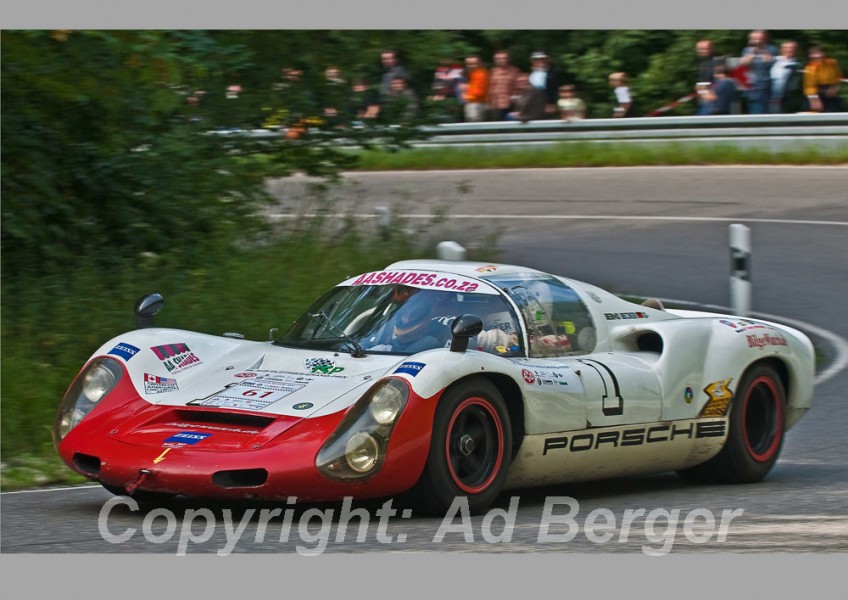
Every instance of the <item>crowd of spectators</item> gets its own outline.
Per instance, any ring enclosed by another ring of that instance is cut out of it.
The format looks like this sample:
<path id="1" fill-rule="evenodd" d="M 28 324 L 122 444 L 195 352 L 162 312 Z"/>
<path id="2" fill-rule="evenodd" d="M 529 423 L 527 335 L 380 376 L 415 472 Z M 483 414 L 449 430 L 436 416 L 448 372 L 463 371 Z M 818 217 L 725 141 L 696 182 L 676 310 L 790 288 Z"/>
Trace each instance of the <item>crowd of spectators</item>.
<path id="1" fill-rule="evenodd" d="M 735 56 L 715 56 L 712 40 L 699 40 L 695 46 L 698 67 L 693 75 L 694 91 L 683 100 L 695 99 L 695 113 L 700 115 L 790 113 L 799 111 L 834 112 L 843 110 L 838 92 L 843 76 L 838 63 L 817 46 L 808 47 L 806 65 L 798 58 L 798 44 L 792 40 L 781 43 L 779 49 L 770 42 L 766 31 L 756 30 L 749 33 L 747 45 Z M 574 121 L 587 118 L 588 108 L 575 84 L 561 82 L 561 75 L 545 51 L 535 51 L 529 56 L 530 68 L 526 73 L 514 65 L 508 50 L 494 51 L 490 68 L 482 55 L 470 54 L 460 62 L 447 57 L 435 67 L 425 103 L 442 122 L 527 121 L 543 119 Z M 401 123 L 414 121 L 421 113 L 425 102 L 413 91 L 424 86 L 414 81 L 394 50 L 380 52 L 382 74 L 373 83 L 362 77 L 347 79 L 337 66 L 327 67 L 319 100 L 324 106 L 323 114 L 312 118 L 358 123 L 381 118 L 384 122 Z M 598 117 L 626 118 L 642 116 L 625 72 L 615 72 L 608 75 L 612 105 L 610 114 Z M 277 127 L 307 114 L 294 105 L 268 114 L 263 127 Z M 273 90 L 282 92 L 301 81 L 302 71 L 285 67 Z M 226 92 L 228 98 L 237 98 L 241 92 L 240 86 L 229 86 Z M 317 98 L 307 91 L 307 99 L 313 102 Z"/>

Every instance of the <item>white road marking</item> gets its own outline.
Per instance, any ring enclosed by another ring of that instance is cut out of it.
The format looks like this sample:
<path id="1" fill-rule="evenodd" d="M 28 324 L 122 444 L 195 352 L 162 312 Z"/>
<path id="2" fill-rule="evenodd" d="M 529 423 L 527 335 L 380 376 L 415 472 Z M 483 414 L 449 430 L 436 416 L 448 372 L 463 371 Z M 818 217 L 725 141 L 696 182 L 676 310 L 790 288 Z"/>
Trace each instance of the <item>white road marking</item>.
<path id="1" fill-rule="evenodd" d="M 451 214 L 450 219 L 460 219 L 529 220 L 610 220 L 637 221 L 704 222 L 741 223 L 756 223 L 827 226 L 848 226 L 848 221 L 799 220 L 731 217 L 659 216 L 629 215 L 548 215 L 473 214 Z M 268 216 L 272 219 L 285 219 L 327 217 L 326 214 L 314 213 L 273 213 Z M 403 219 L 432 219 L 435 215 L 429 214 L 402 214 L 395 217 Z M 377 219 L 377 214 L 355 214 L 349 216 L 360 219 Z"/>
<path id="2" fill-rule="evenodd" d="M 85 485 L 56 488 L 41 488 L 2 492 L 0 495 L 25 494 L 26 493 L 43 493 L 61 491 L 101 488 L 99 484 L 94 485 Z"/>

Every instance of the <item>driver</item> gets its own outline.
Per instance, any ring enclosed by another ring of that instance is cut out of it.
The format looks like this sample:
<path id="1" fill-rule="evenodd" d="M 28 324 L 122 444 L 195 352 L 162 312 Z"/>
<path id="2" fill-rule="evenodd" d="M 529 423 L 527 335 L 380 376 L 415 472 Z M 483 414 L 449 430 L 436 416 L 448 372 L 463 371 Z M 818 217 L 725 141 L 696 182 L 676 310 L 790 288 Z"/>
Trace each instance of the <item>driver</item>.
<path id="1" fill-rule="evenodd" d="M 453 303 L 441 301 L 444 296 L 416 292 L 406 296 L 404 303 L 398 310 L 393 319 L 391 336 L 387 343 L 376 345 L 369 349 L 373 351 L 403 352 L 413 354 L 427 350 L 448 347 L 452 336 L 451 327 L 461 312 Z M 470 347 L 486 352 L 495 353 L 497 349 L 502 349 L 501 353 L 518 344 L 517 334 L 508 332 L 496 327 L 483 332 L 470 342 Z"/>

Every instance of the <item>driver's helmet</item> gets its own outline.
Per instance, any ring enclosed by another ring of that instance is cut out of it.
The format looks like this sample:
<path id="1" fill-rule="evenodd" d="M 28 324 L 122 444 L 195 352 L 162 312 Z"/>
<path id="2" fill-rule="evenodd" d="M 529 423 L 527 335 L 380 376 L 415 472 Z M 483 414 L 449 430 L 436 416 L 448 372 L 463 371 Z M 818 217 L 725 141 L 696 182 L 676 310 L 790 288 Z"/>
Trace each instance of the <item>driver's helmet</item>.
<path id="1" fill-rule="evenodd" d="M 428 298 L 428 294 L 421 290 L 407 288 L 407 290 L 399 289 L 396 294 L 397 300 L 403 302 L 396 314 L 393 329 L 393 334 L 403 345 L 416 340 L 423 335 L 431 321 L 431 317 L 434 306 L 432 299 Z"/>

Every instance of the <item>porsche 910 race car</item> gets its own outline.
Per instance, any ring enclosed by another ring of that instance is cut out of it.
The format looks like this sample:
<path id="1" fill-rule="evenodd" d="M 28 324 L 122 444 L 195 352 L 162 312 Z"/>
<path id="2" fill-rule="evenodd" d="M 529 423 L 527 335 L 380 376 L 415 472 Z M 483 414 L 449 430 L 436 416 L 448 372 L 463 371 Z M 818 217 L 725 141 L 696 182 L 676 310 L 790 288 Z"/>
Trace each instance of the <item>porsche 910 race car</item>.
<path id="1" fill-rule="evenodd" d="M 136 305 L 138 328 L 101 345 L 80 372 L 62 400 L 53 431 L 57 450 L 68 466 L 114 492 L 148 500 L 178 495 L 225 498 L 331 500 L 386 497 L 409 492 L 432 510 L 446 510 L 457 495 L 466 497 L 473 512 L 486 509 L 502 490 L 673 470 L 694 481 L 754 482 L 764 477 L 776 462 L 787 431 L 811 405 L 814 373 L 814 349 L 804 333 L 777 323 L 718 314 L 666 309 L 657 300 L 637 305 L 585 283 L 511 265 L 425 260 L 401 262 L 345 280 L 322 296 L 282 336 L 264 342 L 153 327 L 153 317 L 164 305 L 160 294 L 145 296 Z"/>

